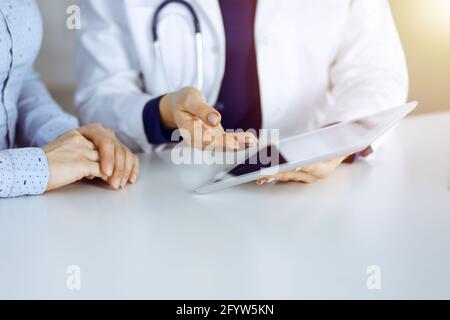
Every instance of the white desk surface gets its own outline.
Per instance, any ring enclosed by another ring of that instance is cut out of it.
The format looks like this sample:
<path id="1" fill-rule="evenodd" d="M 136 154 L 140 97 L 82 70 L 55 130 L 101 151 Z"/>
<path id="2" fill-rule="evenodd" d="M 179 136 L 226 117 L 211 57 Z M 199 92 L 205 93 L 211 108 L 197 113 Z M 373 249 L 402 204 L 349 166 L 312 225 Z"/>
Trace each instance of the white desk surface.
<path id="1" fill-rule="evenodd" d="M 109 191 L 96 184 L 82 183 L 39 197 L 0 200 L 0 298 L 76 298 L 225 299 L 385 298 L 450 298 L 450 112 L 410 118 L 400 125 L 385 147 L 371 160 L 343 166 L 329 179 L 311 186 L 292 184 L 258 187 L 251 184 L 205 196 L 189 194 L 180 182 L 180 172 L 153 156 L 142 156 L 142 173 L 138 183 L 122 192 Z M 71 291 L 66 288 L 66 267 L 77 264 L 81 269 L 81 290 Z M 381 290 L 369 291 L 366 286 L 366 268 L 374 264 L 381 268 Z"/>

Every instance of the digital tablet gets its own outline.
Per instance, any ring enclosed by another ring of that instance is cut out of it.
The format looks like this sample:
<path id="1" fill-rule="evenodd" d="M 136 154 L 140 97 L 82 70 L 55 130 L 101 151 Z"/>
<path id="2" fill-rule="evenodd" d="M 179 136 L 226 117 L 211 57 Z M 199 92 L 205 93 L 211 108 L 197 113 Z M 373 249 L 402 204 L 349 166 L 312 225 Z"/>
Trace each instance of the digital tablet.
<path id="1" fill-rule="evenodd" d="M 281 140 L 277 145 L 271 144 L 261 146 L 252 152 L 242 162 L 215 175 L 209 182 L 194 190 L 194 192 L 202 194 L 208 193 L 254 181 L 267 176 L 292 170 L 323 161 L 351 155 L 364 150 L 370 146 L 385 133 L 415 109 L 417 103 L 413 102 L 361 118 L 337 124 L 304 134 Z"/>

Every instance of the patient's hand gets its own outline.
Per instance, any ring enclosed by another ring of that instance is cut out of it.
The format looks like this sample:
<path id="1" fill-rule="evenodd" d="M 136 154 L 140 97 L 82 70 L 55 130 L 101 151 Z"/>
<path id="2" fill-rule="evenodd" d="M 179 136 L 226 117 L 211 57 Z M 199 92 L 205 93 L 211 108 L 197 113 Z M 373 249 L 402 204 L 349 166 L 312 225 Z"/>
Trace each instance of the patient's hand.
<path id="1" fill-rule="evenodd" d="M 226 133 L 221 125 L 221 114 L 207 104 L 206 99 L 202 93 L 194 88 L 188 87 L 173 93 L 168 94 L 161 99 L 160 108 L 161 117 L 163 125 L 169 129 L 179 129 L 184 140 L 191 146 L 198 149 L 207 149 L 221 151 L 233 151 L 257 145 L 257 138 L 252 133 Z"/>
<path id="2" fill-rule="evenodd" d="M 48 160 L 50 175 L 47 191 L 53 190 L 80 180 L 86 178 L 90 179 L 95 178 L 101 178 L 106 182 L 114 189 L 124 188 L 128 182 L 135 183 L 139 170 L 139 159 L 125 146 L 117 139 L 112 131 L 104 128 L 98 124 L 92 124 L 66 133 L 43 148 Z"/>
<path id="3" fill-rule="evenodd" d="M 129 183 L 134 183 L 136 180 L 139 173 L 139 158 L 131 152 L 128 148 L 119 141 L 111 129 L 105 129 L 101 124 L 91 124 L 78 129 L 79 133 L 92 142 L 99 154 L 99 159 L 102 175 L 107 177 L 106 181 L 114 189 L 124 188 Z"/>
<path id="4" fill-rule="evenodd" d="M 56 189 L 88 177 L 98 177 L 106 180 L 108 178 L 100 171 L 99 154 L 95 148 L 94 144 L 85 138 L 77 131 L 74 130 L 63 135 L 50 143 L 43 148 L 47 158 L 50 174 L 47 191 Z"/>
<path id="5" fill-rule="evenodd" d="M 258 180 L 257 183 L 259 185 L 275 181 L 282 182 L 289 182 L 293 181 L 302 183 L 311 184 L 328 177 L 332 174 L 335 170 L 347 157 L 342 157 L 327 161 L 321 162 L 316 164 L 296 169 L 297 170 L 277 174 L 273 176 L 263 178 Z"/>

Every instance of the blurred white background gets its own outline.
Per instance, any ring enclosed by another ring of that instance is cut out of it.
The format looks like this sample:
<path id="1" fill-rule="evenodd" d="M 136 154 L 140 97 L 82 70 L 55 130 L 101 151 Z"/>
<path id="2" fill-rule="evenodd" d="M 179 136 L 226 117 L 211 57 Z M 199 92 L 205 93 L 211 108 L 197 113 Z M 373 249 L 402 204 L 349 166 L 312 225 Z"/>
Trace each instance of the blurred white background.
<path id="1" fill-rule="evenodd" d="M 37 69 L 48 86 L 55 99 L 68 111 L 73 111 L 73 93 L 75 89 L 75 70 L 74 66 L 75 48 L 75 31 L 66 28 L 66 20 L 68 16 L 66 12 L 67 7 L 78 2 L 75 0 L 38 0 L 44 20 L 44 26 L 45 30 L 44 37 L 44 42 L 36 66 Z"/>
<path id="2" fill-rule="evenodd" d="M 410 100 L 418 100 L 421 104 L 417 111 L 419 113 L 450 110 L 450 0 L 390 0 L 407 55 L 410 70 L 411 84 Z M 75 31 L 66 29 L 66 10 L 69 5 L 76 4 L 78 0 L 37 0 L 41 7 L 45 25 L 45 37 L 43 47 L 37 63 L 37 68 L 48 85 L 56 100 L 67 110 L 72 111 L 72 97 L 75 86 L 74 63 L 74 41 Z"/>

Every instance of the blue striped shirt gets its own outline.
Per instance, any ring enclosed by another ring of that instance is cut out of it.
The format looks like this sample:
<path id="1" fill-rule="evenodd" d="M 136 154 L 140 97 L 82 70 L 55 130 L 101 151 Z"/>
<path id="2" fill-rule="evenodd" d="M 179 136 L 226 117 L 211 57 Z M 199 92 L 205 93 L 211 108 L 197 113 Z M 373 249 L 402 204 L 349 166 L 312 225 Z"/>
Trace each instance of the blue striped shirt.
<path id="1" fill-rule="evenodd" d="M 77 127 L 78 123 L 75 118 L 63 112 L 51 98 L 43 83 L 33 69 L 33 64 L 39 52 L 42 40 L 43 29 L 41 17 L 35 0 L 0 0 L 0 197 L 10 197 L 31 194 L 41 194 L 46 190 L 49 177 L 49 171 L 46 157 L 41 147 L 66 132 Z"/>

